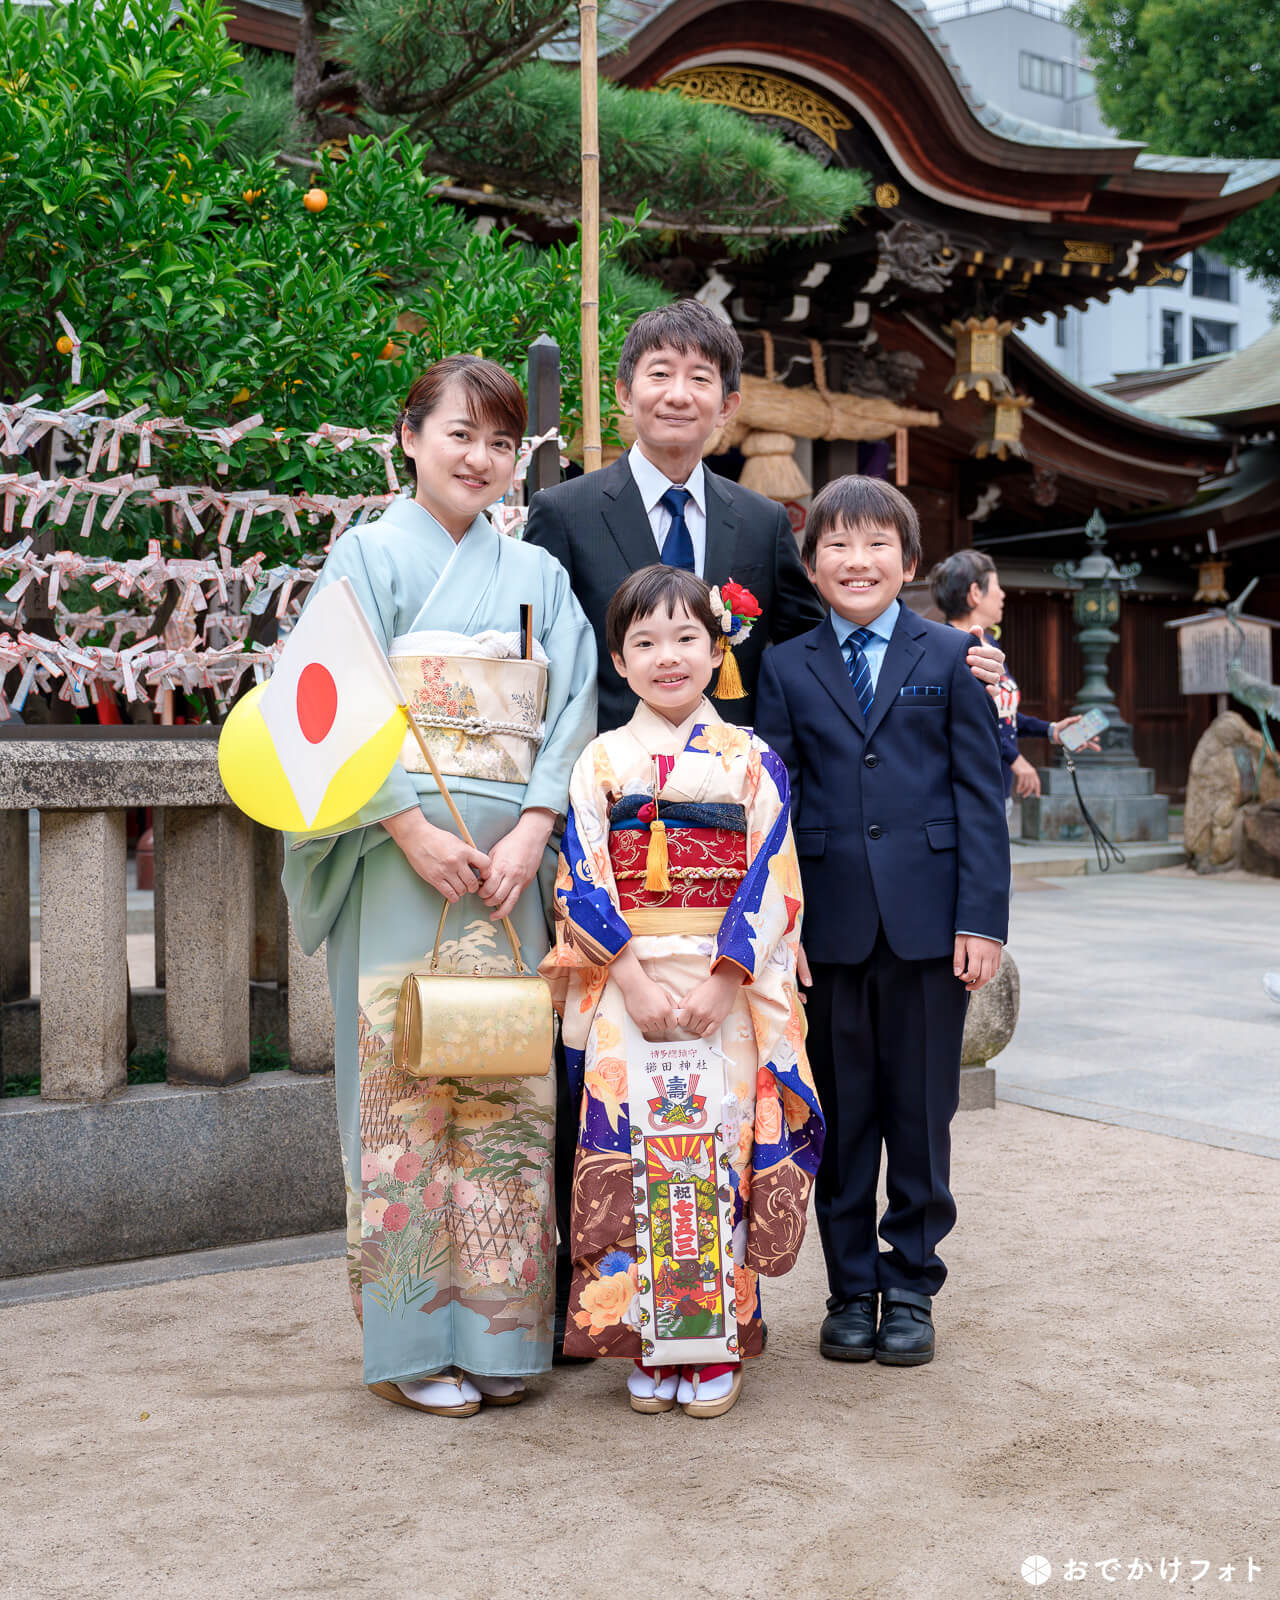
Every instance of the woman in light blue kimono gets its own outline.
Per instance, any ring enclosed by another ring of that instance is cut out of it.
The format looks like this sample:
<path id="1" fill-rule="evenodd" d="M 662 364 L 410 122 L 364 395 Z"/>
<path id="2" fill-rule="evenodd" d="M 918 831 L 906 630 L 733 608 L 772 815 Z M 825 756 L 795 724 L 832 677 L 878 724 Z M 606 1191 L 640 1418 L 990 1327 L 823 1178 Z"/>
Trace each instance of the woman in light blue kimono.
<path id="1" fill-rule="evenodd" d="M 485 1403 L 512 1404 L 523 1396 L 523 1378 L 551 1367 L 555 1244 L 552 1169 L 555 1076 L 501 1080 L 411 1079 L 396 1072 L 390 1054 L 396 997 L 405 974 L 424 967 L 447 901 L 441 965 L 500 973 L 515 969 L 495 919 L 509 914 L 532 970 L 549 948 L 539 873 L 549 894 L 557 856 L 548 846 L 576 758 L 595 733 L 596 653 L 591 629 L 554 557 L 497 533 L 482 511 L 508 490 L 525 424 L 525 400 L 509 375 L 491 362 L 460 355 L 434 365 L 411 389 L 396 430 L 416 492 L 337 540 L 315 588 L 346 576 L 383 645 L 477 848 L 461 839 L 412 735 L 382 790 L 342 828 L 324 836 L 288 835 L 284 884 L 302 947 L 312 952 L 325 940 L 336 1022 L 336 1086 L 347 1195 L 350 1287 L 363 1328 L 365 1382 L 380 1397 L 435 1414 L 465 1417 Z"/>

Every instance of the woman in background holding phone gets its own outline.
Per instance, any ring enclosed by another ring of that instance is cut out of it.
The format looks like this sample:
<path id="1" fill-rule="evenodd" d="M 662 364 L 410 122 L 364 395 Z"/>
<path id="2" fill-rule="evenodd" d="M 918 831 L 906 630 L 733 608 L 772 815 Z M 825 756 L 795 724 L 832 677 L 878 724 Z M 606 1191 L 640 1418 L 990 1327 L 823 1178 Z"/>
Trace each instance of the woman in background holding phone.
<path id="1" fill-rule="evenodd" d="M 958 551 L 934 567 L 928 579 L 932 596 L 947 623 L 965 631 L 979 626 L 989 642 L 994 642 L 991 632 L 1002 620 L 1005 598 L 992 557 L 980 551 L 969 549 Z M 1013 794 L 1020 798 L 1039 795 L 1041 787 L 1037 770 L 1018 750 L 1019 738 L 1048 738 L 1053 745 L 1061 743 L 1061 733 L 1082 720 L 1078 714 L 1050 722 L 1024 714 L 1019 709 L 1020 692 L 1006 661 L 1002 678 L 990 691 L 997 704 L 1001 753 L 1004 766 L 1006 812 L 1011 815 Z M 1080 745 L 1081 749 L 1098 750 L 1095 738 Z"/>

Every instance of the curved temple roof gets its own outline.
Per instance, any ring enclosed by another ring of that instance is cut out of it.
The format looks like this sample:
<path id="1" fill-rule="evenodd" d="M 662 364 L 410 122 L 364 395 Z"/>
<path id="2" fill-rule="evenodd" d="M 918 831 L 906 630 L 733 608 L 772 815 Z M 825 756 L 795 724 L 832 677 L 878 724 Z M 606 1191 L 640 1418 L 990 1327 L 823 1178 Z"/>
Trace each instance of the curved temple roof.
<path id="1" fill-rule="evenodd" d="M 953 203 L 1005 215 L 1129 233 L 1168 259 L 1212 237 L 1235 215 L 1280 188 L 1280 161 L 1208 159 L 1154 154 L 1137 142 L 1092 136 L 1045 126 L 1013 115 L 976 93 L 922 0 L 619 0 L 605 24 L 611 39 L 627 47 L 604 62 L 604 71 L 635 86 L 648 87 L 684 66 L 717 62 L 780 68 L 843 94 L 872 125 L 903 176 L 926 192 L 946 190 Z M 547 53 L 573 60 L 577 45 L 565 40 Z"/>

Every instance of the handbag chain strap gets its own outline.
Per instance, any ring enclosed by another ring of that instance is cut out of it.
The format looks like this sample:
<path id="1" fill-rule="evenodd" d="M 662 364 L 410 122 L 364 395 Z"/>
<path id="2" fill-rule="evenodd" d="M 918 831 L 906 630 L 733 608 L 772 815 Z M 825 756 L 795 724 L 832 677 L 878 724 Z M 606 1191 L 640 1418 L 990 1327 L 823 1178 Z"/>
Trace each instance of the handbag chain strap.
<path id="1" fill-rule="evenodd" d="M 418 743 L 432 777 L 438 788 L 463 839 L 474 849 L 479 849 L 457 808 L 429 747 L 409 708 L 405 707 L 408 724 Z M 502 917 L 501 922 L 509 941 L 518 976 L 528 976 L 528 971 L 521 959 L 519 942 L 509 917 Z M 438 969 L 439 946 L 450 902 L 445 900 L 437 930 L 429 971 L 435 974 Z"/>

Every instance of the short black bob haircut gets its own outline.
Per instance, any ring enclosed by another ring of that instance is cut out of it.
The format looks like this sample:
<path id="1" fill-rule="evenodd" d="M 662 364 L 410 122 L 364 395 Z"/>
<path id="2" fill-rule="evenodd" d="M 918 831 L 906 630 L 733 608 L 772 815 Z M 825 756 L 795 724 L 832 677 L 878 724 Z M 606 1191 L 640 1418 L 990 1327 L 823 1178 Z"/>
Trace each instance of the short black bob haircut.
<path id="1" fill-rule="evenodd" d="M 711 606 L 709 587 L 702 579 L 688 570 L 663 564 L 654 564 L 634 572 L 621 584 L 609 603 L 606 618 L 606 640 L 611 655 L 621 656 L 627 632 L 633 625 L 663 608 L 668 617 L 674 617 L 679 609 L 684 609 L 692 619 L 706 629 L 714 646 L 723 643 L 723 635 Z"/>
<path id="2" fill-rule="evenodd" d="M 970 611 L 969 592 L 972 585 L 977 582 L 981 594 L 986 594 L 996 567 L 992 557 L 981 550 L 963 549 L 935 565 L 929 575 L 928 581 L 932 597 L 945 620 L 949 621 L 968 615 Z"/>
<path id="3" fill-rule="evenodd" d="M 737 333 L 730 324 L 696 300 L 685 299 L 642 314 L 632 325 L 626 336 L 617 371 L 617 382 L 629 392 L 632 385 L 636 367 L 642 356 L 655 349 L 670 347 L 685 356 L 691 352 L 702 356 L 718 369 L 726 397 L 740 390 L 743 348 Z"/>
<path id="4" fill-rule="evenodd" d="M 804 564 L 810 571 L 814 569 L 818 547 L 822 537 L 839 524 L 853 528 L 890 527 L 898 532 L 905 569 L 919 565 L 923 553 L 918 517 L 914 507 L 900 491 L 880 479 L 859 475 L 846 475 L 828 482 L 812 501 L 806 522 L 801 553 Z"/>

